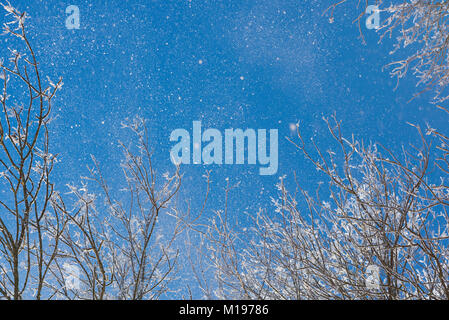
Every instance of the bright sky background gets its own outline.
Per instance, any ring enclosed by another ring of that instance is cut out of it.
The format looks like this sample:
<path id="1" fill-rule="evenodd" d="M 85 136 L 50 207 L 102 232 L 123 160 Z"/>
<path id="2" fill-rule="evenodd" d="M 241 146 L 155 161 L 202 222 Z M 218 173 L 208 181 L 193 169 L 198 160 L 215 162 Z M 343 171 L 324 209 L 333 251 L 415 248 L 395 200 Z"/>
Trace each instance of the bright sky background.
<path id="1" fill-rule="evenodd" d="M 395 149 L 416 139 L 416 131 L 405 122 L 417 123 L 424 127 L 427 122 L 438 128 L 447 127 L 447 120 L 430 102 L 430 95 L 424 95 L 407 104 L 415 91 L 416 79 L 411 75 L 394 91 L 396 83 L 382 67 L 390 61 L 405 56 L 406 51 L 390 57 L 392 39 L 378 45 L 376 32 L 362 27 L 368 44 L 362 45 L 357 28 L 352 22 L 358 14 L 354 3 L 342 6 L 335 11 L 335 22 L 330 25 L 328 17 L 321 14 L 333 1 L 293 0 L 236 1 L 230 0 L 147 0 L 143 1 L 99 0 L 69 2 L 52 0 L 11 1 L 12 5 L 29 13 L 29 34 L 44 72 L 54 79 L 62 75 L 65 85 L 55 101 L 55 120 L 51 129 L 54 154 L 59 152 L 61 161 L 56 170 L 60 190 L 66 183 L 77 182 L 80 175 L 86 175 L 91 153 L 98 159 L 111 186 L 120 189 L 119 163 L 121 158 L 117 140 L 129 141 L 128 132 L 121 129 L 121 121 L 138 115 L 148 119 L 156 167 L 162 173 L 173 168 L 170 159 L 170 133 L 177 128 L 191 129 L 193 121 L 201 120 L 205 128 L 213 127 L 223 131 L 228 128 L 279 129 L 279 172 L 273 177 L 259 176 L 259 166 L 184 166 L 183 197 L 197 206 L 205 187 L 202 176 L 206 169 L 212 169 L 212 194 L 209 209 L 219 209 L 223 201 L 226 178 L 242 184 L 231 196 L 232 213 L 235 217 L 268 205 L 271 196 L 276 196 L 275 185 L 281 175 L 291 176 L 295 170 L 302 185 L 312 191 L 323 178 L 285 138 L 293 136 L 289 126 L 298 122 L 307 137 L 315 137 L 325 149 L 329 147 L 329 136 L 322 117 L 336 112 L 347 134 L 354 134 L 365 141 L 380 142 Z M 65 8 L 71 4 L 79 6 L 81 14 L 81 30 L 68 30 L 65 26 Z M 6 55 L 6 45 L 1 45 L 1 55 Z"/>

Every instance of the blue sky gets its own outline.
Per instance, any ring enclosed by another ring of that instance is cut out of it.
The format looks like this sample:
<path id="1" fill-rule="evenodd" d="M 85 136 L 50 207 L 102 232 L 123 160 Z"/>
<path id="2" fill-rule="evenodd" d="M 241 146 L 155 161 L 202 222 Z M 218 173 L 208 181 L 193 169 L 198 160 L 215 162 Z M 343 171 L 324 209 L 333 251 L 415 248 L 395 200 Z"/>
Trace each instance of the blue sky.
<path id="1" fill-rule="evenodd" d="M 268 205 L 270 196 L 275 196 L 275 184 L 280 176 L 296 172 L 302 185 L 314 191 L 317 182 L 323 179 L 285 137 L 291 137 L 290 124 L 299 122 L 306 137 L 315 137 L 325 149 L 330 141 L 322 118 L 335 112 L 343 124 L 344 131 L 366 141 L 380 142 L 396 150 L 416 138 L 416 131 L 405 122 L 417 123 L 424 127 L 427 122 L 438 128 L 447 127 L 447 120 L 430 102 L 431 95 L 424 95 L 408 103 L 416 89 L 416 79 L 410 74 L 395 91 L 396 82 L 381 68 L 390 61 L 408 55 L 405 50 L 394 56 L 388 55 L 394 40 L 387 39 L 380 45 L 376 33 L 363 27 L 367 45 L 362 45 L 356 25 L 351 23 L 359 13 L 351 3 L 336 9 L 333 25 L 322 13 L 333 1 L 267 0 L 261 1 L 157 0 L 133 1 L 103 0 L 70 2 L 50 0 L 40 1 L 10 1 L 16 7 L 29 13 L 29 33 L 43 71 L 52 78 L 63 77 L 65 85 L 55 101 L 55 120 L 51 127 L 54 153 L 59 153 L 61 162 L 56 169 L 59 188 L 78 179 L 79 175 L 86 175 L 91 153 L 97 158 L 113 187 L 120 188 L 119 165 L 121 157 L 117 140 L 129 141 L 130 137 L 121 127 L 122 120 L 138 115 L 148 120 L 155 163 L 160 173 L 173 168 L 170 159 L 170 133 L 177 128 L 191 129 L 193 121 L 202 121 L 204 127 L 222 130 L 229 128 L 279 129 L 279 170 L 277 176 L 260 176 L 256 166 L 184 166 L 183 198 L 198 205 L 198 197 L 205 189 L 202 176 L 205 170 L 212 169 L 212 185 L 211 208 L 221 208 L 226 177 L 241 184 L 230 199 L 235 217 Z M 65 28 L 66 7 L 74 4 L 80 8 L 81 27 L 78 31 Z M 1 51 L 5 55 L 6 46 L 2 44 Z"/>
<path id="2" fill-rule="evenodd" d="M 376 33 L 363 27 L 367 45 L 362 45 L 356 25 L 351 24 L 358 11 L 350 4 L 337 9 L 333 25 L 323 13 L 332 1 L 210 1 L 206 0 L 148 1 L 86 1 L 70 2 L 49 0 L 32 2 L 19 0 L 11 3 L 30 14 L 29 32 L 43 70 L 53 79 L 62 76 L 65 84 L 55 103 L 53 128 L 53 145 L 61 160 L 57 170 L 62 188 L 66 182 L 76 182 L 80 175 L 84 175 L 92 153 L 100 161 L 112 184 L 116 181 L 120 155 L 117 140 L 127 141 L 129 133 L 120 129 L 122 120 L 138 115 L 148 119 L 157 166 L 161 172 L 171 169 L 169 135 L 176 127 L 191 130 L 193 121 L 202 121 L 204 127 L 222 130 L 229 128 L 279 129 L 279 174 L 271 177 L 260 177 L 256 166 L 184 166 L 185 189 L 196 195 L 204 170 L 211 169 L 218 202 L 227 178 L 241 183 L 234 205 L 237 212 L 258 206 L 272 194 L 278 177 L 296 171 L 303 185 L 313 187 L 320 178 L 312 167 L 285 138 L 291 136 L 290 125 L 299 121 L 306 136 L 315 137 L 326 149 L 330 141 L 322 117 L 336 112 L 347 134 L 355 134 L 366 141 L 381 142 L 396 149 L 415 138 L 415 132 L 406 121 L 424 125 L 429 121 L 435 128 L 447 125 L 446 121 L 430 102 L 430 96 L 426 94 L 407 104 L 416 90 L 413 76 L 404 79 L 394 92 L 395 82 L 382 67 L 393 59 L 407 54 L 403 51 L 393 57 L 388 54 L 393 42 L 389 39 L 379 45 Z M 70 4 L 80 7 L 81 25 L 80 30 L 68 30 L 65 25 L 66 9 Z"/>

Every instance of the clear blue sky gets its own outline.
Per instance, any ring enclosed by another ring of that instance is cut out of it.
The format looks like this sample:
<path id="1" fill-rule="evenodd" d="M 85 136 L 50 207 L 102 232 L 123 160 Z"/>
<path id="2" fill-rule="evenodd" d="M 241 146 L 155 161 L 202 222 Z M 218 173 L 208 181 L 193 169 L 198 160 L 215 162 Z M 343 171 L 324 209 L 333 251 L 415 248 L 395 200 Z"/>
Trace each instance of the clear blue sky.
<path id="1" fill-rule="evenodd" d="M 229 128 L 279 129 L 279 175 L 271 177 L 262 177 L 255 166 L 184 167 L 186 189 L 195 195 L 205 169 L 213 169 L 213 188 L 220 198 L 226 177 L 242 183 L 234 203 L 236 211 L 243 211 L 272 195 L 278 176 L 296 171 L 305 186 L 312 185 L 321 178 L 284 137 L 291 136 L 290 124 L 300 121 L 303 132 L 318 139 L 325 149 L 330 141 L 322 117 L 336 112 L 347 134 L 354 133 L 365 141 L 381 142 L 397 148 L 415 138 L 415 132 L 405 121 L 424 125 L 428 121 L 435 127 L 447 126 L 447 122 L 429 101 L 431 96 L 425 95 L 407 104 L 416 89 L 413 75 L 404 80 L 395 92 L 395 82 L 381 66 L 407 53 L 390 57 L 391 39 L 378 46 L 376 32 L 362 27 L 368 44 L 364 46 L 358 36 L 358 28 L 351 22 L 358 12 L 352 4 L 341 6 L 335 13 L 336 20 L 332 25 L 322 13 L 332 1 L 298 1 L 288 0 L 252 1 L 166 0 L 138 1 L 28 1 L 18 0 L 11 3 L 30 14 L 29 32 L 43 70 L 52 78 L 63 76 L 65 85 L 55 101 L 55 121 L 52 126 L 54 151 L 60 154 L 62 163 L 56 168 L 62 184 L 76 181 L 79 175 L 84 175 L 92 153 L 99 159 L 114 184 L 120 155 L 116 140 L 127 140 L 127 132 L 119 128 L 124 118 L 139 115 L 149 120 L 156 163 L 162 173 L 171 167 L 169 151 L 172 145 L 169 140 L 170 132 L 178 127 L 190 130 L 193 121 L 201 120 L 204 126 L 223 130 Z M 69 30 L 65 27 L 66 9 L 72 3 L 80 8 L 81 30 Z M 2 46 L 3 56 L 7 46 Z"/>
<path id="2" fill-rule="evenodd" d="M 204 189 L 202 175 L 206 169 L 213 169 L 211 208 L 220 208 L 226 178 L 242 183 L 231 199 L 235 216 L 267 205 L 270 196 L 275 195 L 275 184 L 279 176 L 297 173 L 303 186 L 315 189 L 315 183 L 323 179 L 284 137 L 291 136 L 290 124 L 300 121 L 303 132 L 318 139 L 323 148 L 328 148 L 329 138 L 322 117 L 336 112 L 347 134 L 353 133 L 366 141 L 381 142 L 396 149 L 416 138 L 415 130 L 407 125 L 407 121 L 425 126 L 426 121 L 439 128 L 447 127 L 447 120 L 430 102 L 430 95 L 424 95 L 407 104 L 416 90 L 414 77 L 409 75 L 394 92 L 395 82 L 382 67 L 390 61 L 406 55 L 404 51 L 392 57 L 388 53 L 391 49 L 391 39 L 379 45 L 376 33 L 363 27 L 368 45 L 363 45 L 352 22 L 358 13 L 353 4 L 345 5 L 336 10 L 333 25 L 321 14 L 333 1 L 291 0 L 238 1 L 228 0 L 156 0 L 134 1 L 104 0 L 67 2 L 54 0 L 30 1 L 18 0 L 10 3 L 30 14 L 29 32 L 43 71 L 53 79 L 62 75 L 65 84 L 55 103 L 55 120 L 52 125 L 54 153 L 59 153 L 61 161 L 56 170 L 60 187 L 69 182 L 76 182 L 79 175 L 87 175 L 86 165 L 90 163 L 90 153 L 96 156 L 113 186 L 119 187 L 118 168 L 120 157 L 117 139 L 129 140 L 127 132 L 120 129 L 123 118 L 139 115 L 149 120 L 156 165 L 161 173 L 172 168 L 169 152 L 172 145 L 169 141 L 170 132 L 178 127 L 190 130 L 193 121 L 201 120 L 204 126 L 223 130 L 229 128 L 279 129 L 279 173 L 272 177 L 262 177 L 255 166 L 190 166 L 182 168 L 185 175 L 183 196 L 195 203 Z M 79 6 L 81 15 L 81 30 L 68 30 L 65 26 L 65 8 L 71 4 Z M 3 56 L 7 47 L 2 45 L 1 50 Z"/>

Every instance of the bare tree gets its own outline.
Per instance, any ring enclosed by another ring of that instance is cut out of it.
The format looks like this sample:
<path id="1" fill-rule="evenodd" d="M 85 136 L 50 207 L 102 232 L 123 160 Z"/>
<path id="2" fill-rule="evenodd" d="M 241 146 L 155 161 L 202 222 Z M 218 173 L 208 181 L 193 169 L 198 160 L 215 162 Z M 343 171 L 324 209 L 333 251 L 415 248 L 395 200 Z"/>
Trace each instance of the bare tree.
<path id="1" fill-rule="evenodd" d="M 174 202 L 174 197 L 178 193 L 181 183 L 179 168 L 172 174 L 164 174 L 160 183 L 151 160 L 151 152 L 148 145 L 146 127 L 142 119 L 136 118 L 133 123 L 123 125 L 136 135 L 138 143 L 136 153 L 132 151 L 136 147 L 127 147 L 122 143 L 124 158 L 122 165 L 124 184 L 119 195 L 114 195 L 100 171 L 97 161 L 93 158 L 95 167 L 90 169 L 90 175 L 80 187 L 69 186 L 76 200 L 75 208 L 69 211 L 64 205 L 58 208 L 68 215 L 70 221 L 61 238 L 61 249 L 52 272 L 59 284 L 54 287 L 57 297 L 72 299 L 87 299 L 96 300 L 111 299 L 130 300 L 157 299 L 170 290 L 169 283 L 174 280 L 178 269 L 179 250 L 176 246 L 176 239 L 184 229 Z M 67 287 L 67 265 L 79 270 L 79 286 Z M 100 189 L 97 193 L 91 192 L 88 184 L 89 180 L 94 182 L 93 190 Z"/>
<path id="2" fill-rule="evenodd" d="M 387 7 L 383 7 L 385 1 L 377 0 L 373 3 L 378 5 L 382 14 L 382 22 L 377 31 L 380 35 L 380 40 L 387 36 L 396 38 L 396 43 L 390 54 L 398 52 L 402 48 L 409 48 L 409 57 L 402 59 L 396 60 L 389 64 L 391 76 L 396 77 L 398 81 L 406 76 L 410 69 L 418 79 L 418 86 L 423 84 L 423 88 L 417 95 L 430 90 L 435 90 L 434 102 L 441 103 L 448 99 L 449 95 L 446 91 L 449 81 L 449 27 L 448 23 L 449 5 L 446 1 L 432 0 L 406 0 L 394 1 Z M 367 0 L 363 1 L 340 0 L 329 7 L 327 11 L 333 21 L 333 14 L 337 7 L 350 2 L 357 3 L 360 13 L 355 20 L 358 24 L 362 40 L 363 34 L 361 25 L 367 5 L 371 4 Z"/>
<path id="3" fill-rule="evenodd" d="M 373 144 L 366 146 L 352 138 L 343 138 L 340 123 L 334 118 L 327 121 L 329 131 L 335 141 L 339 151 L 323 152 L 314 141 L 310 150 L 299 130 L 297 147 L 327 179 L 328 189 L 319 188 L 312 196 L 297 183 L 294 192 L 288 190 L 283 177 L 278 185 L 279 197 L 273 200 L 274 212 L 262 210 L 256 214 L 250 236 L 246 230 L 237 230 L 225 211 L 218 212 L 203 233 L 207 260 L 215 275 L 216 291 L 204 290 L 205 294 L 220 298 L 272 299 L 449 299 L 449 218 L 448 213 L 449 189 L 444 178 L 447 173 L 448 141 L 446 136 L 429 127 L 425 134 L 416 126 L 420 139 L 420 146 L 413 146 L 408 150 L 403 149 L 402 156 L 398 157 L 391 151 L 379 145 Z M 433 147 L 427 136 L 441 141 L 439 147 Z M 435 174 L 436 167 L 442 169 Z"/>
<path id="4" fill-rule="evenodd" d="M 7 63 L 2 62 L 0 78 L 4 88 L 0 100 L 2 111 L 0 122 L 0 184 L 2 190 L 0 196 L 0 298 L 11 299 L 89 299 L 93 300 L 112 299 L 157 299 L 170 290 L 169 284 L 176 276 L 179 252 L 176 241 L 184 228 L 174 201 L 181 184 L 181 176 L 178 167 L 170 174 L 159 175 L 153 167 L 146 126 L 143 119 L 137 118 L 132 122 L 123 123 L 123 127 L 133 132 L 135 140 L 129 147 L 122 144 L 124 159 L 122 163 L 123 183 L 119 194 L 109 187 L 95 159 L 88 178 L 82 178 L 79 186 L 69 186 L 69 194 L 63 195 L 54 190 L 52 174 L 57 155 L 51 155 L 48 128 L 51 118 L 52 100 L 62 85 L 62 80 L 55 84 L 48 80 L 49 85 L 44 85 L 35 53 L 26 35 L 25 22 L 27 15 L 15 9 L 8 3 L 2 5 L 12 20 L 4 25 L 4 33 L 19 40 L 23 47 L 22 52 L 11 50 L 11 57 Z"/>
<path id="5" fill-rule="evenodd" d="M 10 61 L 0 63 L 1 72 L 0 77 L 3 87 L 0 99 L 2 107 L 2 116 L 0 120 L 0 184 L 2 191 L 0 197 L 0 297 L 8 299 L 21 299 L 28 296 L 41 299 L 50 267 L 54 260 L 57 252 L 61 233 L 65 227 L 64 220 L 55 204 L 57 198 L 52 181 L 52 172 L 56 157 L 50 153 L 48 127 L 53 98 L 62 85 L 62 81 L 47 86 L 43 82 L 36 56 L 26 35 L 25 22 L 27 15 L 16 10 L 8 4 L 2 4 L 11 21 L 3 25 L 5 35 L 18 39 L 22 47 L 22 51 L 10 49 L 11 53 Z M 55 237 L 50 237 L 50 233 Z"/>

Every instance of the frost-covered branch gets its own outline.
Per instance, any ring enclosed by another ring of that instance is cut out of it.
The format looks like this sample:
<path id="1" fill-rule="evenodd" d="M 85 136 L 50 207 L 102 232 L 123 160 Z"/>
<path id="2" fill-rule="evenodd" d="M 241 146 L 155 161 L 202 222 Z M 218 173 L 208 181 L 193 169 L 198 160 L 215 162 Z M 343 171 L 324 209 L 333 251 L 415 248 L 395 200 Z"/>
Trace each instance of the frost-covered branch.
<path id="1" fill-rule="evenodd" d="M 130 300 L 157 299 L 169 290 L 168 285 L 175 277 L 178 266 L 179 251 L 174 244 L 183 229 L 174 202 L 174 197 L 178 193 L 181 183 L 179 168 L 172 174 L 167 174 L 159 178 L 153 167 L 149 146 L 146 140 L 146 127 L 142 119 L 136 119 L 133 123 L 124 125 L 135 133 L 137 145 L 133 147 L 127 147 L 122 143 L 124 159 L 122 163 L 123 185 L 118 195 L 113 192 L 103 176 L 97 161 L 93 157 L 94 167 L 90 169 L 90 176 L 81 187 L 70 186 L 71 193 L 74 197 L 76 205 L 67 215 L 71 220 L 62 238 L 63 245 L 57 267 L 52 269 L 60 285 L 56 296 L 71 299 L 89 299 L 96 300 L 111 299 Z M 78 288 L 68 288 L 62 285 L 66 282 L 63 265 L 66 264 L 80 269 L 80 284 Z M 89 188 L 88 181 L 95 183 Z"/>
<path id="2" fill-rule="evenodd" d="M 2 110 L 0 122 L 0 185 L 3 191 L 0 196 L 0 295 L 7 299 L 41 298 L 45 289 L 50 267 L 56 257 L 61 233 L 65 226 L 64 217 L 58 210 L 56 204 L 58 196 L 54 189 L 51 175 L 57 157 L 50 153 L 48 127 L 53 98 L 62 85 L 61 79 L 57 84 L 44 84 L 35 53 L 26 34 L 25 22 L 27 17 L 26 13 L 18 11 L 8 3 L 0 5 L 6 10 L 9 21 L 3 25 L 4 34 L 8 37 L 19 38 L 18 49 L 10 49 L 10 59 L 0 62 L 0 81 L 3 87 L 0 97 L 0 102 Z"/>
<path id="3" fill-rule="evenodd" d="M 390 54 L 404 52 L 409 56 L 392 62 L 386 67 L 389 67 L 391 76 L 396 77 L 398 81 L 403 78 L 411 71 L 418 79 L 417 87 L 422 85 L 422 89 L 415 95 L 428 91 L 435 91 L 434 102 L 441 103 L 449 98 L 447 87 L 449 83 L 449 57 L 448 53 L 449 45 L 449 2 L 436 0 L 418 0 L 394 1 L 387 7 L 385 1 L 378 0 L 374 3 L 379 6 L 383 21 L 377 31 L 380 35 L 380 40 L 387 36 L 396 38 L 396 43 Z M 328 10 L 332 20 L 336 8 L 346 3 L 357 2 L 360 14 L 356 20 L 359 25 L 360 33 L 363 39 L 363 33 L 359 23 L 364 18 L 366 6 L 374 4 L 367 1 L 343 0 L 332 5 Z"/>
<path id="4" fill-rule="evenodd" d="M 446 183 L 447 137 L 430 128 L 425 134 L 417 126 L 419 145 L 403 151 L 400 157 L 380 145 L 372 144 L 366 146 L 353 138 L 347 139 L 343 136 L 340 123 L 333 118 L 326 120 L 337 149 L 323 152 L 316 142 L 307 143 L 298 128 L 298 141 L 292 141 L 325 177 L 327 189 L 320 184 L 315 194 L 311 194 L 299 184 L 300 177 L 295 176 L 294 190 L 289 190 L 285 178 L 281 178 L 278 187 L 279 196 L 273 199 L 274 210 L 266 209 L 260 210 L 253 219 L 253 227 L 249 230 L 241 230 L 236 224 L 229 221 L 223 211 L 217 213 L 206 229 L 204 240 L 209 256 L 209 267 L 215 274 L 215 290 L 212 296 L 220 298 L 263 299 L 449 299 L 449 189 Z M 443 139 L 438 148 L 433 147 L 427 136 L 433 140 Z M 442 170 L 436 175 L 432 172 L 437 166 L 438 161 Z"/>

